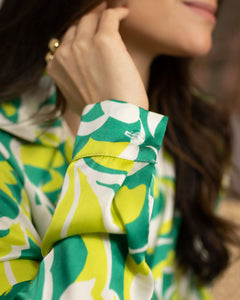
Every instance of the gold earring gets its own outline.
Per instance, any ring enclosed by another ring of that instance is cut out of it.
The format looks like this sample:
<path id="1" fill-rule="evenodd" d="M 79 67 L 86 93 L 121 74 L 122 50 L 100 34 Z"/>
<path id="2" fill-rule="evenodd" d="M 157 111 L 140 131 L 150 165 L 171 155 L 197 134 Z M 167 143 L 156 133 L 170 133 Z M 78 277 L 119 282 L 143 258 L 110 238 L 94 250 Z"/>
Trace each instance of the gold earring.
<path id="1" fill-rule="evenodd" d="M 53 55 L 50 51 L 46 53 L 48 54 L 45 55 L 45 60 L 47 64 L 51 61 L 53 60 Z"/>
<path id="2" fill-rule="evenodd" d="M 52 53 L 54 54 L 56 50 L 60 45 L 60 41 L 56 38 L 53 38 L 49 41 L 48 46 L 49 48 Z"/>
<path id="3" fill-rule="evenodd" d="M 53 57 L 56 50 L 60 45 L 60 41 L 56 38 L 53 38 L 49 41 L 48 46 L 48 47 L 50 51 L 46 54 L 45 59 L 45 60 L 47 64 L 54 59 L 53 58 Z"/>

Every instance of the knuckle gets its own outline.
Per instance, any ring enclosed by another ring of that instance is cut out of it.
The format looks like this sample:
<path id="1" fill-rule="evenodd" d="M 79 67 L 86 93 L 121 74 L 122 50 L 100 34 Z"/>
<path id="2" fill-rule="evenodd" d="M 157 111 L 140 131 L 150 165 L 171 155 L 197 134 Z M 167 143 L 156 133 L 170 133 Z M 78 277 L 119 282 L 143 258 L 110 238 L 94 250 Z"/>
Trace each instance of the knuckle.
<path id="1" fill-rule="evenodd" d="M 79 50 L 84 51 L 88 49 L 89 47 L 88 42 L 84 39 L 80 39 L 82 40 L 78 40 L 74 42 L 72 46 L 73 50 L 74 51 L 80 52 L 79 51 Z"/>
<path id="2" fill-rule="evenodd" d="M 67 47 L 63 45 L 59 48 L 58 48 L 54 55 L 54 59 L 58 60 L 56 61 L 61 61 L 63 59 L 68 56 L 69 51 L 68 47 Z"/>
<path id="3" fill-rule="evenodd" d="M 95 38 L 94 36 L 94 41 L 96 45 L 100 47 L 105 46 L 109 46 L 111 41 L 110 42 L 110 37 L 108 35 L 104 34 L 96 34 Z"/>

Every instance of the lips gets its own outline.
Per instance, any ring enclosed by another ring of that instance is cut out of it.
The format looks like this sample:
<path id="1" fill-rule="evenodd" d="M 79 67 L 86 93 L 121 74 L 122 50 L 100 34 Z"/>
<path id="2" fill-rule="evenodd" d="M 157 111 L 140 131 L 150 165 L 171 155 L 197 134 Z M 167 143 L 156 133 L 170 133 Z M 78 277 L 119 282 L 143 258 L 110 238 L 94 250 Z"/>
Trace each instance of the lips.
<path id="1" fill-rule="evenodd" d="M 204 2 L 196 1 L 185 1 L 183 2 L 186 6 L 187 5 L 191 7 L 201 9 L 206 11 L 207 12 L 212 13 L 210 14 L 215 15 L 217 11 L 217 7 L 208 3 Z"/>

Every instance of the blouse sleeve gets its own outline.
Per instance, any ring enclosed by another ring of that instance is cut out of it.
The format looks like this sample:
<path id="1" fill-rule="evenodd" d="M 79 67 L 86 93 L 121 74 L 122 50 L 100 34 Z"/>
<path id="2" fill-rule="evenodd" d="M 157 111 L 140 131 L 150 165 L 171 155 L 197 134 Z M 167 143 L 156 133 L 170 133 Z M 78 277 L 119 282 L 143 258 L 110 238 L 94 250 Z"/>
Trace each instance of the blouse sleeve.
<path id="1" fill-rule="evenodd" d="M 152 274 L 145 260 L 148 241 L 149 225 L 153 204 L 153 187 L 155 171 L 155 165 L 167 124 L 167 118 L 125 102 L 113 100 L 109 100 L 85 107 L 74 147 L 73 158 L 66 173 L 60 198 L 49 227 L 43 239 L 41 247 L 43 258 L 39 266 L 37 275 L 25 287 L 21 292 L 17 292 L 13 299 L 80 299 L 146 299 L 150 299 L 153 292 L 153 281 Z"/>

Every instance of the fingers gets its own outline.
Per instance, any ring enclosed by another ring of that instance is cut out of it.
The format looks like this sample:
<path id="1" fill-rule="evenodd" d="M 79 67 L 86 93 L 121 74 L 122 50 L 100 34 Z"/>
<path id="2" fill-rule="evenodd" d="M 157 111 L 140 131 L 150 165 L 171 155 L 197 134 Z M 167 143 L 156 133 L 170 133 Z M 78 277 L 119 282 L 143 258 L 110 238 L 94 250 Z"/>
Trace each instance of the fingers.
<path id="1" fill-rule="evenodd" d="M 60 47 L 56 51 L 53 58 L 47 63 L 47 73 L 51 73 L 51 71 L 56 60 L 55 59 L 57 55 L 58 60 L 60 60 L 66 56 L 67 56 L 70 50 L 71 46 L 76 40 L 80 42 L 81 43 L 88 38 L 89 38 L 95 34 L 96 29 L 98 25 L 100 14 L 106 9 L 107 5 L 106 0 L 96 7 L 91 11 L 82 17 L 78 24 L 74 24 L 68 28 L 61 41 L 61 43 Z"/>
<path id="2" fill-rule="evenodd" d="M 77 27 L 76 36 L 76 40 L 84 40 L 91 39 L 96 34 L 107 34 L 116 33 L 119 29 L 119 22 L 123 19 L 128 15 L 129 11 L 128 7 L 121 7 L 106 9 L 107 5 L 106 1 L 98 6 L 93 10 L 82 17 Z"/>
<path id="3" fill-rule="evenodd" d="M 97 29 L 99 20 L 99 19 L 103 11 L 106 9 L 107 5 L 106 1 L 96 7 L 91 11 L 82 17 L 79 22 L 78 25 L 76 33 L 76 39 L 89 39 L 93 37 Z"/>
<path id="4" fill-rule="evenodd" d="M 71 45 L 74 45 L 75 50 L 79 53 L 79 49 L 87 49 L 89 45 L 88 41 L 92 39 L 95 35 L 102 36 L 109 36 L 118 32 L 119 28 L 120 21 L 128 15 L 129 11 L 128 7 L 123 7 L 111 8 L 107 9 L 107 5 L 106 1 L 103 2 L 81 18 L 78 24 L 74 24 L 67 30 L 62 39 L 60 47 L 56 51 L 54 57 L 58 57 L 59 62 L 62 58 L 66 57 L 71 50 Z M 47 70 L 49 73 L 54 63 L 55 59 L 51 59 L 53 60 L 48 63 Z"/>
<path id="5" fill-rule="evenodd" d="M 115 33 L 118 32 L 119 28 L 120 22 L 122 19 L 126 18 L 129 13 L 129 9 L 126 7 L 119 7 L 112 9 L 108 9 L 103 12 L 100 20 L 97 34 L 105 34 L 110 35 Z"/>
<path id="6" fill-rule="evenodd" d="M 72 25 L 66 32 L 63 37 L 60 43 L 60 44 L 59 48 L 57 48 L 53 56 L 53 59 L 50 60 L 47 65 L 47 69 L 46 70 L 49 75 L 51 72 L 51 70 L 55 61 L 56 54 L 59 58 L 59 49 L 60 51 L 61 53 L 61 55 L 66 54 L 67 50 L 68 46 L 71 45 L 75 38 L 77 25 Z M 62 49 L 60 50 L 60 47 Z"/>
<path id="7" fill-rule="evenodd" d="M 73 25 L 69 27 L 69 28 L 64 35 L 62 41 L 61 40 L 61 45 L 63 45 L 71 43 L 75 38 L 76 37 L 77 25 Z"/>

